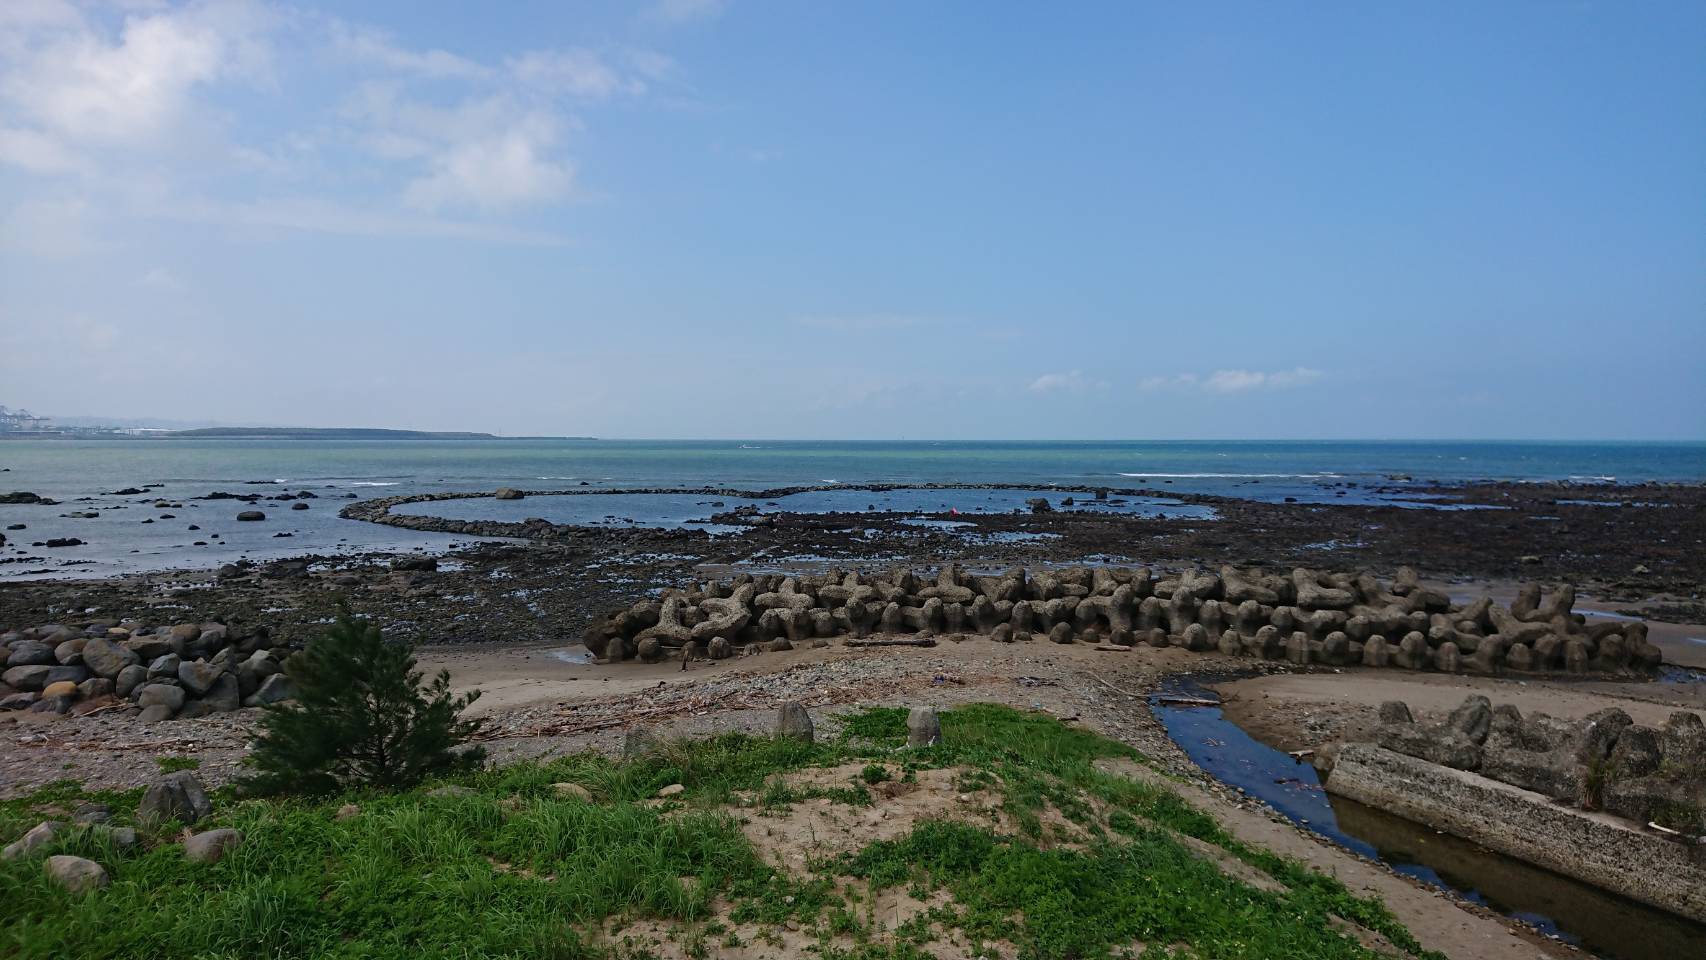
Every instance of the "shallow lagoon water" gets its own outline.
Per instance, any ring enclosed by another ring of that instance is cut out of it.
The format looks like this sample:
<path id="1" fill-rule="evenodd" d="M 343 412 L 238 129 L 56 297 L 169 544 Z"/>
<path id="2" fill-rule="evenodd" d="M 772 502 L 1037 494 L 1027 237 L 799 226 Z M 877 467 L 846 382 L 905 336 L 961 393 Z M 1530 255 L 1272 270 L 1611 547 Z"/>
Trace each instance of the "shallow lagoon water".
<path id="1" fill-rule="evenodd" d="M 1312 766 L 1255 740 L 1225 717 L 1219 708 L 1168 706 L 1151 697 L 1150 706 L 1171 737 L 1197 765 L 1217 779 L 1262 800 L 1293 821 L 1361 855 L 1387 863 L 1393 870 L 1523 921 L 1606 960 L 1662 960 L 1699 955 L 1706 936 L 1705 927 L 1366 806 L 1327 794 Z M 1161 686 L 1159 693 L 1219 699 L 1197 681 L 1181 677 Z"/>

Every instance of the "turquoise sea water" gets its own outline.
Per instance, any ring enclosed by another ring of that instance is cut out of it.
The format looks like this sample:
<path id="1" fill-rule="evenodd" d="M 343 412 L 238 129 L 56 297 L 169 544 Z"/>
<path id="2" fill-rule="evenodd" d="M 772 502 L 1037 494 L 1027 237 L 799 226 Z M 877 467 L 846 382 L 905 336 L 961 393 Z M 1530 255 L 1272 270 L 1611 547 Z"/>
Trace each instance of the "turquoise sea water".
<path id="1" fill-rule="evenodd" d="M 158 567 L 211 565 L 246 555 L 254 559 L 308 552 L 444 546 L 453 540 L 336 519 L 337 497 L 516 487 L 535 489 L 719 486 L 752 489 L 780 486 L 944 482 L 1143 487 L 1172 492 L 1340 503 L 1392 497 L 1408 485 L 1477 480 L 1706 482 L 1706 443 L 1394 442 L 1142 442 L 1000 443 L 526 440 L 452 441 L 325 441 L 141 438 L 8 438 L 0 441 L 0 492 L 25 489 L 64 502 L 60 507 L 0 506 L 0 527 L 24 521 L 27 530 L 9 532 L 0 579 L 53 568 L 88 575 Z M 189 500 L 218 489 L 241 493 L 311 490 L 319 496 L 308 511 L 289 511 L 286 504 L 263 504 L 270 518 L 263 524 L 234 524 L 238 504 Z M 27 546 L 35 540 L 69 536 L 89 541 L 83 546 L 50 551 Z M 186 503 L 169 521 L 148 507 L 157 497 Z M 112 497 L 111 490 L 157 483 L 147 497 Z M 59 516 L 72 510 L 98 510 L 99 518 L 72 519 Z"/>

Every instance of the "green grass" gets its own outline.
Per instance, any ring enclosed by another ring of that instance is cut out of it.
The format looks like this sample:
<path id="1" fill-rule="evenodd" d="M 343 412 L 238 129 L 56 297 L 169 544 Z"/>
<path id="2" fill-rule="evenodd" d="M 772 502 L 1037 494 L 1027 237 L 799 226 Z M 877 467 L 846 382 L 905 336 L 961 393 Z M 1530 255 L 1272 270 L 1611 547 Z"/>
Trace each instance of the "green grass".
<path id="1" fill-rule="evenodd" d="M 156 762 L 160 770 L 165 773 L 169 773 L 184 770 L 197 770 L 200 764 L 198 759 L 190 757 L 174 756 L 157 757 Z"/>
<path id="2" fill-rule="evenodd" d="M 640 917 L 669 921 L 693 955 L 714 955 L 717 945 L 767 940 L 785 923 L 815 934 L 823 958 L 903 960 L 923 955 L 917 945 L 950 932 L 970 942 L 1012 941 L 1026 958 L 1106 958 L 1130 943 L 1187 944 L 1197 957 L 1372 957 L 1332 928 L 1329 917 L 1352 919 L 1417 954 L 1415 942 L 1378 902 L 1354 897 L 1335 881 L 1231 839 L 1214 821 L 1163 788 L 1101 772 L 1097 759 L 1138 756 L 1130 748 L 1036 714 L 977 704 L 942 714 L 944 744 L 904 751 L 905 711 L 874 709 L 850 717 L 840 741 L 814 744 L 735 735 L 664 745 L 649 756 L 619 762 L 588 754 L 492 769 L 461 778 L 470 795 L 354 794 L 317 801 L 216 796 L 213 826 L 235 827 L 246 841 L 214 866 L 190 865 L 164 827 L 127 853 L 109 848 L 98 831 L 71 831 L 48 852 L 87 855 L 108 867 L 113 886 L 90 896 L 70 896 L 47 883 L 38 858 L 0 863 L 0 956 L 27 958 L 183 957 L 590 958 L 645 955 L 610 944 L 605 935 Z M 793 873 L 762 862 L 730 808 L 739 797 L 758 800 L 752 816 L 777 815 L 791 803 L 820 796 L 857 807 L 874 802 L 867 787 L 934 767 L 958 767 L 957 790 L 989 790 L 1020 832 L 1003 837 L 980 825 L 926 820 L 902 837 Z M 24 798 L 0 802 L 0 841 L 95 798 L 111 803 L 118 823 L 131 823 L 140 791 L 91 794 L 64 780 Z M 851 879 L 878 889 L 904 884 L 919 897 L 944 890 L 952 901 L 882 937 Z M 1255 890 L 1184 850 L 1174 832 L 1216 843 L 1287 885 L 1281 894 Z M 803 768 L 864 763 L 842 786 L 789 786 L 774 775 Z M 557 796 L 552 784 L 567 781 L 587 787 L 595 802 Z M 688 789 L 665 804 L 650 799 L 673 782 Z M 333 813 L 347 801 L 361 805 L 361 815 L 339 822 Z M 1046 828 L 1057 812 L 1072 830 Z"/>

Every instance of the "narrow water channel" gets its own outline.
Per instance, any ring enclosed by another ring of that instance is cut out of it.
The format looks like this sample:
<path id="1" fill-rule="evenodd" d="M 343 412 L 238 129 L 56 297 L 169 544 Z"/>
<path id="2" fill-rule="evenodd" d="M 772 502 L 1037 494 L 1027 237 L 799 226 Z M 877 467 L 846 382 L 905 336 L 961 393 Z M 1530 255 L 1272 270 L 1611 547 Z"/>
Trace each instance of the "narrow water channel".
<path id="1" fill-rule="evenodd" d="M 1214 707 L 1167 705 L 1157 698 L 1168 695 L 1219 699 L 1198 680 L 1175 677 L 1151 697 L 1150 704 L 1173 740 L 1197 765 L 1217 779 L 1263 801 L 1293 821 L 1364 856 L 1384 862 L 1397 871 L 1523 921 L 1606 960 L 1670 960 L 1706 955 L 1706 927 L 1377 810 L 1327 793 L 1312 766 L 1253 739 Z"/>

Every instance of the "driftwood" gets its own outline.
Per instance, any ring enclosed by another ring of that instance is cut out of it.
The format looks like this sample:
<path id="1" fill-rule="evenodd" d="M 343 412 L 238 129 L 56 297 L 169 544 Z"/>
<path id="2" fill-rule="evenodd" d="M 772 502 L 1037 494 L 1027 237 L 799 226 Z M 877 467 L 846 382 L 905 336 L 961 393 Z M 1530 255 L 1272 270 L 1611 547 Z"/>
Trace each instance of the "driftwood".
<path id="1" fill-rule="evenodd" d="M 1196 706 L 1217 707 L 1222 706 L 1222 702 L 1218 700 L 1205 698 L 1169 695 L 1163 695 L 1155 698 L 1159 703 L 1176 706 Z"/>
<path id="2" fill-rule="evenodd" d="M 843 641 L 844 645 L 848 647 L 890 647 L 895 646 L 918 647 L 933 647 L 937 645 L 935 637 L 923 637 L 921 638 L 889 639 L 860 639 L 850 638 Z"/>

